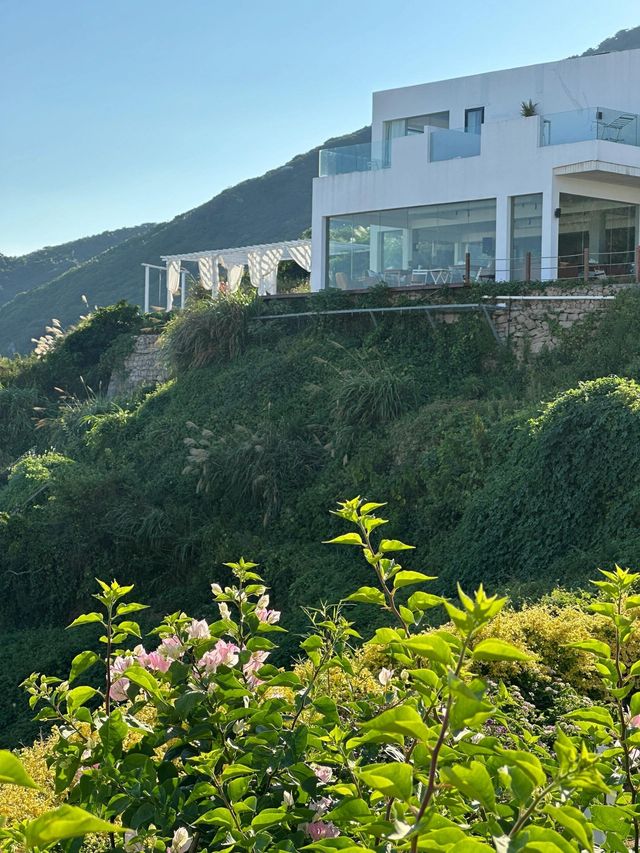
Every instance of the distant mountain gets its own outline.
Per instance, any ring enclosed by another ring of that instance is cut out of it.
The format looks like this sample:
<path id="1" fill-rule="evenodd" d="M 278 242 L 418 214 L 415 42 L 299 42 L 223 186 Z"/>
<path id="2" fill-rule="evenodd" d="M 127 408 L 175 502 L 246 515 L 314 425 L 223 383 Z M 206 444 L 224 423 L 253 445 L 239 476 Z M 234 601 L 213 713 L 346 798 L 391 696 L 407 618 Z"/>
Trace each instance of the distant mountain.
<path id="1" fill-rule="evenodd" d="M 121 298 L 140 303 L 143 297 L 143 262 L 160 263 L 160 255 L 210 248 L 220 248 L 297 238 L 311 225 L 311 200 L 312 180 L 318 173 L 318 154 L 320 146 L 257 178 L 250 179 L 224 191 L 206 203 L 165 223 L 154 226 L 44 284 L 16 296 L 0 309 L 0 353 L 26 352 L 32 348 L 31 339 L 39 335 L 54 316 L 66 327 L 87 311 L 81 299 L 85 295 L 90 306 L 112 304 Z M 328 140 L 324 145 L 347 145 L 368 141 L 371 128 L 365 127 L 353 133 Z M 162 303 L 164 296 L 159 299 L 152 279 L 152 303 Z"/>
<path id="2" fill-rule="evenodd" d="M 134 227 L 122 228 L 112 231 L 106 231 L 94 236 L 86 237 L 52 247 L 48 247 L 20 256 L 13 257 L 0 254 L 0 305 L 7 302 L 20 292 L 32 289 L 62 275 L 68 270 L 79 266 L 88 260 L 117 245 L 133 237 L 142 235 L 153 228 L 154 224 L 149 223 Z"/>
<path id="3" fill-rule="evenodd" d="M 607 52 L 612 52 L 640 48 L 640 26 L 629 29 L 624 29 L 619 31 L 613 36 L 606 39 L 595 48 L 590 48 L 581 55 L 586 56 Z"/>

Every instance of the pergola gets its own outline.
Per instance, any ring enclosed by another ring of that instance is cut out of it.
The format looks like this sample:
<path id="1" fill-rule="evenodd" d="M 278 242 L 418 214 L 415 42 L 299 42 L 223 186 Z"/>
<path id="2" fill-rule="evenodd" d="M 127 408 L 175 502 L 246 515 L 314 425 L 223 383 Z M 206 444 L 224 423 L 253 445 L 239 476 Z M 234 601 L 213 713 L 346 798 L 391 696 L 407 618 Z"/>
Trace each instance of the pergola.
<path id="1" fill-rule="evenodd" d="M 150 270 L 155 269 L 165 273 L 166 299 L 166 311 L 172 310 L 174 296 L 180 291 L 182 307 L 185 299 L 186 270 L 181 267 L 183 263 L 196 263 L 201 286 L 210 291 L 213 299 L 219 293 L 219 272 L 220 266 L 226 270 L 228 292 L 234 292 L 239 286 L 245 267 L 248 266 L 251 282 L 261 296 L 276 293 L 278 264 L 282 261 L 292 260 L 307 271 L 311 271 L 311 239 L 302 239 L 281 242 L 162 256 L 165 266 L 161 267 L 151 264 L 143 264 L 145 274 L 144 311 L 149 312 Z"/>

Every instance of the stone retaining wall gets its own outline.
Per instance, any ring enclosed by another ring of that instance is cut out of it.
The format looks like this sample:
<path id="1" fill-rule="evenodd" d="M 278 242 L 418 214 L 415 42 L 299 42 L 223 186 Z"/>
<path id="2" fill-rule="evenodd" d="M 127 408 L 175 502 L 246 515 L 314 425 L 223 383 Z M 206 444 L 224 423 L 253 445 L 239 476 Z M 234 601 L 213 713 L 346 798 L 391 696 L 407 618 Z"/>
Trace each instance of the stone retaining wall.
<path id="1" fill-rule="evenodd" d="M 570 289 L 550 288 L 545 289 L 544 294 L 521 297 L 496 297 L 495 301 L 504 306 L 493 311 L 491 316 L 494 327 L 502 340 L 509 342 L 516 352 L 522 355 L 526 351 L 537 353 L 546 348 L 553 349 L 560 342 L 562 330 L 567 329 L 591 315 L 606 310 L 610 307 L 616 294 L 630 285 L 620 285 L 611 284 L 596 288 L 589 288 L 588 292 L 578 287 Z"/>
<path id="2" fill-rule="evenodd" d="M 112 374 L 107 393 L 108 397 L 127 396 L 142 387 L 152 387 L 157 384 L 166 381 L 169 377 L 169 370 L 159 344 L 160 335 L 139 335 L 135 340 L 133 350 L 126 359 L 122 368 Z"/>

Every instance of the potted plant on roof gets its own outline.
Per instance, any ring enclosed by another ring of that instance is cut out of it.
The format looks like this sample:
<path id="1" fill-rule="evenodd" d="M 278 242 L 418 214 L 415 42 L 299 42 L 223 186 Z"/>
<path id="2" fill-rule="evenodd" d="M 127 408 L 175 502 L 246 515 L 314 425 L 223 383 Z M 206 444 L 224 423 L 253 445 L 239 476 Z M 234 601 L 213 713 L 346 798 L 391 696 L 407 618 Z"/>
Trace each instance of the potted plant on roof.
<path id="1" fill-rule="evenodd" d="M 521 101 L 521 115 L 524 117 L 529 117 L 537 115 L 537 110 L 538 104 L 533 102 L 531 98 L 527 101 Z"/>

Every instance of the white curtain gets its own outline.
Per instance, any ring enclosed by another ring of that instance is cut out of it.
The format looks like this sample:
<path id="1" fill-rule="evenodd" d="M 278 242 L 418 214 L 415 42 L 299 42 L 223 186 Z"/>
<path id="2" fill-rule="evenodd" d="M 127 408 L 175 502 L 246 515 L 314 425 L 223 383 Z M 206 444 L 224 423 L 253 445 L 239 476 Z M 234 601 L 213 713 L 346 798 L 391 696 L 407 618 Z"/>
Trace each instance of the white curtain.
<path id="1" fill-rule="evenodd" d="M 219 279 L 218 270 L 218 258 L 214 256 L 211 255 L 198 258 L 198 265 L 200 281 L 201 285 L 207 290 L 212 291 L 212 296 L 216 296 L 218 292 Z"/>
<path id="2" fill-rule="evenodd" d="M 181 262 L 178 260 L 167 261 L 166 282 L 167 294 L 167 309 L 169 312 L 172 308 L 173 298 L 180 290 L 181 276 Z"/>
<path id="3" fill-rule="evenodd" d="M 248 253 L 248 260 L 250 276 L 252 285 L 257 288 L 260 295 L 264 295 L 267 293 L 275 293 L 276 289 L 277 275 L 278 266 L 283 254 L 283 249 L 279 247 L 260 251 L 256 251 Z"/>
<path id="4" fill-rule="evenodd" d="M 311 271 L 311 243 L 293 246 L 289 245 L 287 248 L 291 258 L 301 267 L 307 271 Z"/>
<path id="5" fill-rule="evenodd" d="M 227 267 L 227 279 L 229 291 L 231 293 L 235 292 L 238 288 L 244 271 L 244 264 L 240 263 L 241 264 L 234 264 Z"/>

